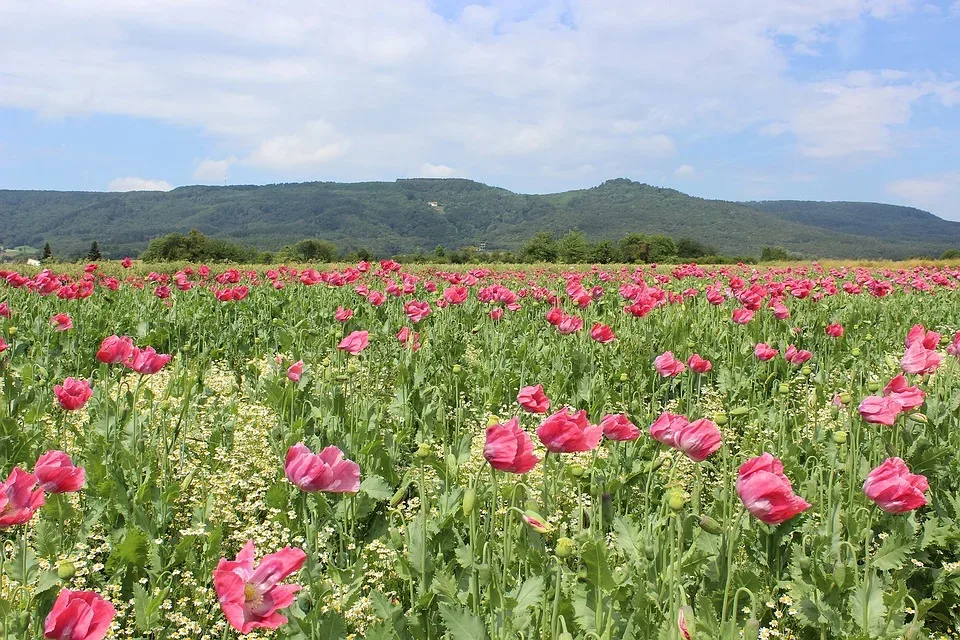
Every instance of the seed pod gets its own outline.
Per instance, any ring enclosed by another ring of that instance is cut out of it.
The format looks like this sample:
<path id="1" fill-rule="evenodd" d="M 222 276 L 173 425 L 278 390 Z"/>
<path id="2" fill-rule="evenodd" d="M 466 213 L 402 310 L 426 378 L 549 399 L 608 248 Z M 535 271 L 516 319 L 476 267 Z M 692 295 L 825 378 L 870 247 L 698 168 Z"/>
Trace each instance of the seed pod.
<path id="1" fill-rule="evenodd" d="M 57 575 L 62 580 L 67 580 L 73 577 L 76 573 L 76 568 L 73 562 L 65 560 L 59 563 L 57 567 Z"/>
<path id="2" fill-rule="evenodd" d="M 12 337 L 17 335 L 17 327 L 15 326 L 11 326 L 7 328 L 8 335 Z"/>
<path id="3" fill-rule="evenodd" d="M 464 516 L 469 516 L 473 510 L 476 497 L 476 489 L 473 487 L 468 487 L 465 491 L 462 503 L 462 511 Z"/>
<path id="4" fill-rule="evenodd" d="M 452 368 L 452 372 L 455 374 L 458 374 L 462 372 L 462 366 L 458 364 L 454 364 Z"/>
<path id="5" fill-rule="evenodd" d="M 571 464 L 568 468 L 570 475 L 577 478 L 584 476 L 585 471 L 584 467 L 578 464 Z"/>
<path id="6" fill-rule="evenodd" d="M 614 516 L 614 511 L 612 497 L 609 492 L 604 492 L 601 497 L 601 506 L 602 522 L 606 524 L 612 523 Z"/>
<path id="7" fill-rule="evenodd" d="M 781 383 L 779 386 L 778 390 L 780 394 L 785 394 L 789 393 L 790 389 L 789 385 L 786 383 Z"/>
<path id="8" fill-rule="evenodd" d="M 357 372 L 358 368 L 354 362 L 349 362 L 347 366 L 347 371 L 349 374 L 353 374 Z"/>
<path id="9" fill-rule="evenodd" d="M 699 525 L 702 530 L 713 535 L 720 535 L 723 531 L 722 525 L 714 519 L 706 515 L 701 515 L 699 521 Z"/>
<path id="10" fill-rule="evenodd" d="M 562 632 L 557 636 L 557 640 L 574 640 L 574 639 L 573 635 L 566 631 L 563 632 Z"/>
<path id="11" fill-rule="evenodd" d="M 760 623 L 755 617 L 751 617 L 745 622 L 743 630 L 743 636 L 744 640 L 756 640 L 759 638 L 760 630 Z"/>
<path id="12" fill-rule="evenodd" d="M 688 341 L 686 344 L 687 348 L 689 349 L 693 349 L 697 346 L 696 345 L 693 341 Z"/>
<path id="13" fill-rule="evenodd" d="M 854 348 L 853 350 L 852 348 L 851 354 L 855 357 L 857 357 L 861 355 L 861 350 L 858 348 Z"/>
<path id="14" fill-rule="evenodd" d="M 867 385 L 867 388 L 872 394 L 880 389 L 880 385 L 879 383 L 874 381 L 870 381 Z"/>
<path id="15" fill-rule="evenodd" d="M 812 371 L 810 367 L 809 366 L 805 366 L 801 368 L 801 374 L 804 376 L 808 376 L 810 375 Z"/>
<path id="16" fill-rule="evenodd" d="M 620 381 L 623 382 L 627 382 L 629 378 L 627 373 L 621 373 L 620 376 Z"/>
<path id="17" fill-rule="evenodd" d="M 496 415 L 492 415 L 488 417 L 487 421 L 487 425 L 488 427 L 496 425 L 501 423 L 501 419 L 497 416 Z"/>
<path id="18" fill-rule="evenodd" d="M 730 411 L 730 415 L 738 417 L 743 416 L 749 413 L 749 408 L 745 407 L 738 407 Z"/>
<path id="19" fill-rule="evenodd" d="M 728 423 L 728 418 L 726 414 L 721 412 L 719 412 L 714 415 L 714 421 L 716 425 L 722 426 Z"/>
<path id="20" fill-rule="evenodd" d="M 560 558 L 566 558 L 570 556 L 574 550 L 575 544 L 571 538 L 567 537 L 562 537 L 557 540 L 555 548 L 555 554 Z"/>
<path id="21" fill-rule="evenodd" d="M 868 333 L 868 334 L 865 335 L 864 339 L 869 342 L 873 340 L 873 335 Z"/>
<path id="22" fill-rule="evenodd" d="M 669 498 L 668 504 L 670 509 L 675 512 L 679 512 L 683 509 L 685 502 L 684 496 L 679 492 L 673 492 Z"/>
<path id="23" fill-rule="evenodd" d="M 841 403 L 845 405 L 849 404 L 852 400 L 852 398 L 851 394 L 847 392 L 844 392 L 839 395 Z"/>
<path id="24" fill-rule="evenodd" d="M 835 431 L 833 434 L 833 441 L 837 444 L 845 444 L 847 441 L 847 432 L 843 431 Z"/>
<path id="25" fill-rule="evenodd" d="M 415 454 L 416 457 L 422 460 L 428 458 L 432 454 L 432 450 L 429 444 L 425 443 L 421 443 L 418 448 Z"/>

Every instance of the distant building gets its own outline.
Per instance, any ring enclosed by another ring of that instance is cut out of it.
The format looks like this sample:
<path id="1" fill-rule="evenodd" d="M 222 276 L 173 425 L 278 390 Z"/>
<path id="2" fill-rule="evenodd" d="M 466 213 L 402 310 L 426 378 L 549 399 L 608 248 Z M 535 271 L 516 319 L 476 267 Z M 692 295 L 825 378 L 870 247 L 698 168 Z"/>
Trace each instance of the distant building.
<path id="1" fill-rule="evenodd" d="M 427 203 L 430 206 L 436 208 L 440 206 L 438 201 L 431 201 Z"/>
<path id="2" fill-rule="evenodd" d="M 28 258 L 26 262 L 27 266 L 41 266 L 41 262 L 38 260 L 32 258 Z"/>

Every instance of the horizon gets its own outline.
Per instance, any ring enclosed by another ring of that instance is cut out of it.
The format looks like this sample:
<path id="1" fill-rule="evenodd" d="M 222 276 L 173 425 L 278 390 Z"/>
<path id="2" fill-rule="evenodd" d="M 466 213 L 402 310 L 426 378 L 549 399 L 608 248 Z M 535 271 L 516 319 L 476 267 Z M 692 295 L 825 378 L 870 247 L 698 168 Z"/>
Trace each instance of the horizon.
<path id="1" fill-rule="evenodd" d="M 952 221 L 960 220 L 960 47 L 954 40 L 960 21 L 960 0 L 822 0 L 812 3 L 749 0 L 721 3 L 609 0 L 365 0 L 350 5 L 283 2 L 266 8 L 254 2 L 102 2 L 83 0 L 71 3 L 3 3 L 0 11 L 0 188 L 12 190 L 103 191 L 164 190 L 192 184 L 264 185 L 306 181 L 369 182 L 405 177 L 461 177 L 527 194 L 558 193 L 599 184 L 604 176 L 620 176 L 702 197 L 729 201 L 792 200 L 873 202 L 912 206 Z"/>

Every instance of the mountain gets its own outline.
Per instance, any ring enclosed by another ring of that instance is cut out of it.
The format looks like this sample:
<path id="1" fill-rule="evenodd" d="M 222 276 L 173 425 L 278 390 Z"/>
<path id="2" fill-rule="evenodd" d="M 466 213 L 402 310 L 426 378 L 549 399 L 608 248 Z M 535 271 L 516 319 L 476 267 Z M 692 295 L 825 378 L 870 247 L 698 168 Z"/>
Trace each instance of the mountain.
<path id="1" fill-rule="evenodd" d="M 382 255 L 431 249 L 440 244 L 450 248 L 486 243 L 488 249 L 515 249 L 538 231 L 580 229 L 591 239 L 617 239 L 631 232 L 662 233 L 677 237 L 688 236 L 708 243 L 728 254 L 757 255 L 762 245 L 778 245 L 808 257 L 868 258 L 901 258 L 916 254 L 937 255 L 947 248 L 960 248 L 960 225 L 919 210 L 880 204 L 783 201 L 739 203 L 697 198 L 672 190 L 617 178 L 592 188 L 543 195 L 526 195 L 464 179 L 401 179 L 394 182 L 339 183 L 321 182 L 256 186 L 185 186 L 166 192 L 109 193 L 0 190 L 0 246 L 41 246 L 49 240 L 56 255 L 80 255 L 96 239 L 107 256 L 137 255 L 152 237 L 197 229 L 206 234 L 271 250 L 307 236 L 331 240 L 343 251 L 365 246 Z"/>

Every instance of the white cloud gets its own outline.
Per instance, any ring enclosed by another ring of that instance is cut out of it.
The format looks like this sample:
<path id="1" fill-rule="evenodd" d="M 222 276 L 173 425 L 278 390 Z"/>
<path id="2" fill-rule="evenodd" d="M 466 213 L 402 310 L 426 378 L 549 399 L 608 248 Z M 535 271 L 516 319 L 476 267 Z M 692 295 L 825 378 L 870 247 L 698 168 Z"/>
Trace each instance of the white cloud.
<path id="1" fill-rule="evenodd" d="M 674 177 L 681 179 L 686 179 L 693 178 L 697 176 L 697 171 L 695 167 L 691 165 L 687 164 L 682 164 L 675 169 L 673 173 Z"/>
<path id="2" fill-rule="evenodd" d="M 895 135 L 898 128 L 909 124 L 913 109 L 924 100 L 936 100 L 946 107 L 957 101 L 960 94 L 960 82 L 942 81 L 927 75 L 917 75 L 894 71 L 853 72 L 840 79 L 818 83 L 804 90 L 805 100 L 795 108 L 786 123 L 773 123 L 761 128 L 762 133 L 773 135 L 788 132 L 796 136 L 801 154 L 813 158 L 837 158 L 859 155 L 886 156 L 896 152 Z"/>
<path id="3" fill-rule="evenodd" d="M 236 156 L 231 156 L 225 159 L 217 160 L 207 158 L 200 162 L 196 167 L 192 175 L 193 180 L 203 184 L 222 183 L 227 180 L 230 166 L 236 162 Z"/>
<path id="4" fill-rule="evenodd" d="M 112 180 L 107 187 L 107 191 L 116 192 L 141 191 L 167 191 L 171 190 L 175 187 L 167 181 L 152 179 L 147 179 L 136 177 L 124 177 Z"/>
<path id="5" fill-rule="evenodd" d="M 252 166 L 273 170 L 291 169 L 296 170 L 316 168 L 341 156 L 350 148 L 351 141 L 337 131 L 328 123 L 322 120 L 315 120 L 308 123 L 296 134 L 274 136 L 263 141 L 260 146 L 244 161 Z"/>
<path id="6" fill-rule="evenodd" d="M 960 219 L 960 170 L 930 176 L 913 178 L 905 178 L 892 181 L 886 185 L 886 192 L 905 204 L 928 210 L 935 214 L 954 219 Z"/>
<path id="7" fill-rule="evenodd" d="M 758 129 L 794 136 L 800 151 L 813 159 L 896 151 L 895 128 L 909 125 L 917 103 L 935 99 L 947 106 L 960 103 L 955 86 L 935 76 L 896 78 L 872 72 L 869 82 L 826 76 L 809 83 L 791 67 L 797 51 L 812 55 L 835 53 L 842 29 L 856 31 L 863 20 L 885 19 L 914 9 L 910 0 L 644 0 L 492 1 L 468 5 L 450 19 L 432 12 L 432 0 L 358 0 L 348 3 L 304 3 L 299 0 L 191 0 L 188 12 L 182 3 L 139 0 L 75 0 L 68 3 L 0 2 L 0 106 L 21 108 L 49 117 L 101 114 L 147 118 L 200 131 L 237 162 L 291 178 L 323 172 L 340 180 L 409 173 L 410 159 L 437 158 L 484 178 L 567 180 L 568 167 L 594 166 L 606 175 L 669 174 L 676 162 L 668 160 L 690 143 Z M 195 180 L 219 181 L 222 160 L 208 159 L 197 165 Z M 855 39 L 841 47 L 856 53 Z"/>
<path id="8" fill-rule="evenodd" d="M 449 166 L 442 164 L 438 164 L 436 165 L 428 162 L 423 164 L 420 170 L 420 175 L 423 177 L 451 177 L 457 175 L 457 170 Z"/>

